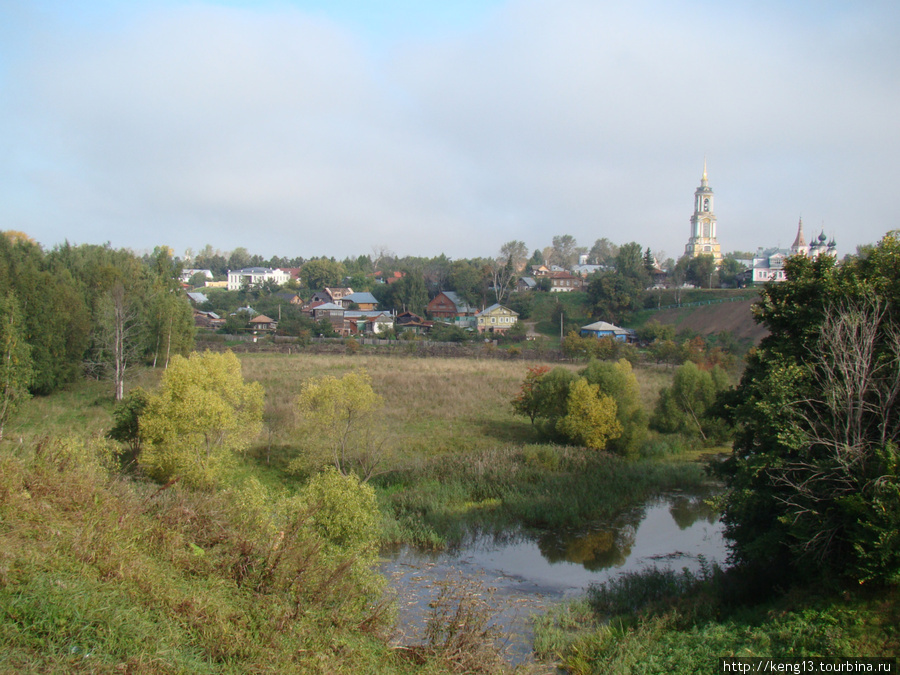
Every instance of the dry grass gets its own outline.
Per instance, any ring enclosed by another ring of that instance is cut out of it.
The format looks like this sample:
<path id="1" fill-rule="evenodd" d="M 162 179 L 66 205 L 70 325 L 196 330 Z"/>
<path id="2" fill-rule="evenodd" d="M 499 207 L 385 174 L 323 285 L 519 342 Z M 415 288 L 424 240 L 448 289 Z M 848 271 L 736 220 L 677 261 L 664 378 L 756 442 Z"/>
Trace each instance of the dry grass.
<path id="1" fill-rule="evenodd" d="M 652 414 L 659 396 L 661 389 L 672 385 L 674 374 L 674 369 L 652 365 L 651 366 L 635 367 L 635 372 L 640 389 L 641 401 L 645 410 L 648 414 Z"/>
<path id="2" fill-rule="evenodd" d="M 525 441 L 531 435 L 530 424 L 522 418 L 514 416 L 509 402 L 516 392 L 525 373 L 526 364 L 506 361 L 372 356 L 243 354 L 241 358 L 245 379 L 261 382 L 267 392 L 266 417 L 281 422 L 283 429 L 273 431 L 273 441 L 287 443 L 291 440 L 290 421 L 293 402 L 304 379 L 324 375 L 341 376 L 355 369 L 364 368 L 371 374 L 374 388 L 384 399 L 383 419 L 402 450 L 429 454 L 446 450 L 476 449 L 501 442 Z"/>
<path id="3" fill-rule="evenodd" d="M 261 382 L 267 393 L 265 417 L 269 432 L 260 442 L 268 448 L 291 447 L 298 442 L 293 426 L 296 397 L 304 379 L 323 375 L 341 376 L 355 369 L 365 368 L 372 377 L 374 389 L 384 398 L 383 419 L 396 450 L 401 457 L 428 457 L 450 452 L 481 452 L 506 444 L 521 445 L 537 440 L 529 420 L 513 413 L 510 402 L 518 390 L 530 363 L 489 359 L 427 358 L 369 355 L 241 354 L 245 379 Z M 648 413 L 652 411 L 661 388 L 671 383 L 672 370 L 635 367 L 643 404 Z M 584 364 L 562 366 L 579 371 Z"/>

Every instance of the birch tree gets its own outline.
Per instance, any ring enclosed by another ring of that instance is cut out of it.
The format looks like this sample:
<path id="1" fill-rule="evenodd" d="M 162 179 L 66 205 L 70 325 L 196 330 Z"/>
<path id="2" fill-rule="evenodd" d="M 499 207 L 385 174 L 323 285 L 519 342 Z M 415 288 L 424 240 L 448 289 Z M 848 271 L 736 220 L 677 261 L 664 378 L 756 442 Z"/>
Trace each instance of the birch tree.
<path id="1" fill-rule="evenodd" d="M 528 250 L 524 242 L 515 240 L 506 243 L 501 247 L 499 255 L 491 261 L 490 267 L 492 284 L 494 288 L 496 298 L 498 303 L 502 303 L 516 281 L 519 272 L 524 266 L 528 257 Z"/>

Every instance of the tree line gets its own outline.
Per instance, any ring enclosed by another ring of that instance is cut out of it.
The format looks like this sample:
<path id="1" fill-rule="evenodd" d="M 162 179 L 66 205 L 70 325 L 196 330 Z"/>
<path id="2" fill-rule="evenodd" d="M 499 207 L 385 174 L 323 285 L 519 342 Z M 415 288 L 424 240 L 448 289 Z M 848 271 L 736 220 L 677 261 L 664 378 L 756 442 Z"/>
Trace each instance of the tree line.
<path id="1" fill-rule="evenodd" d="M 159 247 L 142 258 L 125 249 L 114 249 L 107 245 L 72 245 L 67 242 L 48 251 L 20 233 L 0 235 L 0 377 L 0 430 L 18 403 L 32 395 L 47 395 L 82 376 L 112 380 L 114 398 L 122 399 L 127 369 L 139 363 L 164 365 L 176 354 L 186 354 L 193 348 L 193 315 L 178 281 L 180 266 L 167 248 Z"/>

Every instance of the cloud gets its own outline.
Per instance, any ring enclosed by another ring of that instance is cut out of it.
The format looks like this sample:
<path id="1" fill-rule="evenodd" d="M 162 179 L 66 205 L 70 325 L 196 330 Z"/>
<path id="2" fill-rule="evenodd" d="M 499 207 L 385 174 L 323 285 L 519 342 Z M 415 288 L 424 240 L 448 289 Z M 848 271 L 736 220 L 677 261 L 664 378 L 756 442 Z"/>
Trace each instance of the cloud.
<path id="1" fill-rule="evenodd" d="M 705 154 L 717 200 L 720 240 L 725 250 L 789 244 L 801 212 L 811 231 L 822 222 L 845 252 L 897 226 L 891 188 L 897 183 L 900 133 L 892 115 L 898 107 L 898 11 L 886 3 L 854 7 L 832 4 L 657 2 L 616 3 L 580 0 L 512 0 L 480 21 L 420 39 L 405 34 L 379 50 L 344 23 L 282 5 L 261 10 L 173 3 L 101 23 L 73 22 L 22 10 L 7 12 L 24 36 L 0 53 L 0 123 L 10 130 L 0 164 L 0 218 L 51 246 L 63 238 L 144 249 L 165 242 L 180 250 L 210 243 L 222 250 L 242 246 L 265 255 L 355 255 L 383 244 L 404 255 L 491 256 L 509 239 L 523 239 L 531 249 L 544 247 L 557 234 L 570 233 L 586 246 L 602 236 L 621 243 L 632 240 L 676 256 L 682 251 Z"/>

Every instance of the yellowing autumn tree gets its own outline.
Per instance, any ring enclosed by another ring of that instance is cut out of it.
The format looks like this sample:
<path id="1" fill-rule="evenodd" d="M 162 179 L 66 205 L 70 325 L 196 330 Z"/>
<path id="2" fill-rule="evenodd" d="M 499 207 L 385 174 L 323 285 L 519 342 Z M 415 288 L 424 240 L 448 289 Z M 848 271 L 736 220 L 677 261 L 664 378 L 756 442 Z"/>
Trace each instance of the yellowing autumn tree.
<path id="1" fill-rule="evenodd" d="M 200 487 L 213 486 L 233 462 L 235 454 L 244 451 L 262 428 L 263 388 L 257 383 L 244 383 L 240 363 L 234 353 L 193 353 L 188 359 L 176 355 L 164 375 L 158 392 L 150 397 L 140 419 L 140 430 L 144 445 L 139 461 L 149 475 L 163 481 L 179 478 L 188 484 Z"/>
<path id="2" fill-rule="evenodd" d="M 584 378 L 579 378 L 570 387 L 566 403 L 566 415 L 559 419 L 556 426 L 558 432 L 573 442 L 595 450 L 603 450 L 609 441 L 619 437 L 623 429 L 617 418 L 617 405 L 613 398 L 600 392 L 598 385 L 588 383 Z"/>
<path id="3" fill-rule="evenodd" d="M 376 473 L 384 457 L 385 438 L 381 432 L 382 426 L 378 414 L 383 405 L 382 398 L 372 389 L 371 378 L 366 370 L 361 369 L 346 374 L 339 379 L 333 376 L 323 376 L 309 379 L 303 384 L 298 400 L 300 419 L 299 428 L 305 453 L 291 463 L 291 469 L 298 471 L 316 469 L 330 462 L 341 474 L 357 473 L 362 480 L 367 480 Z"/>

